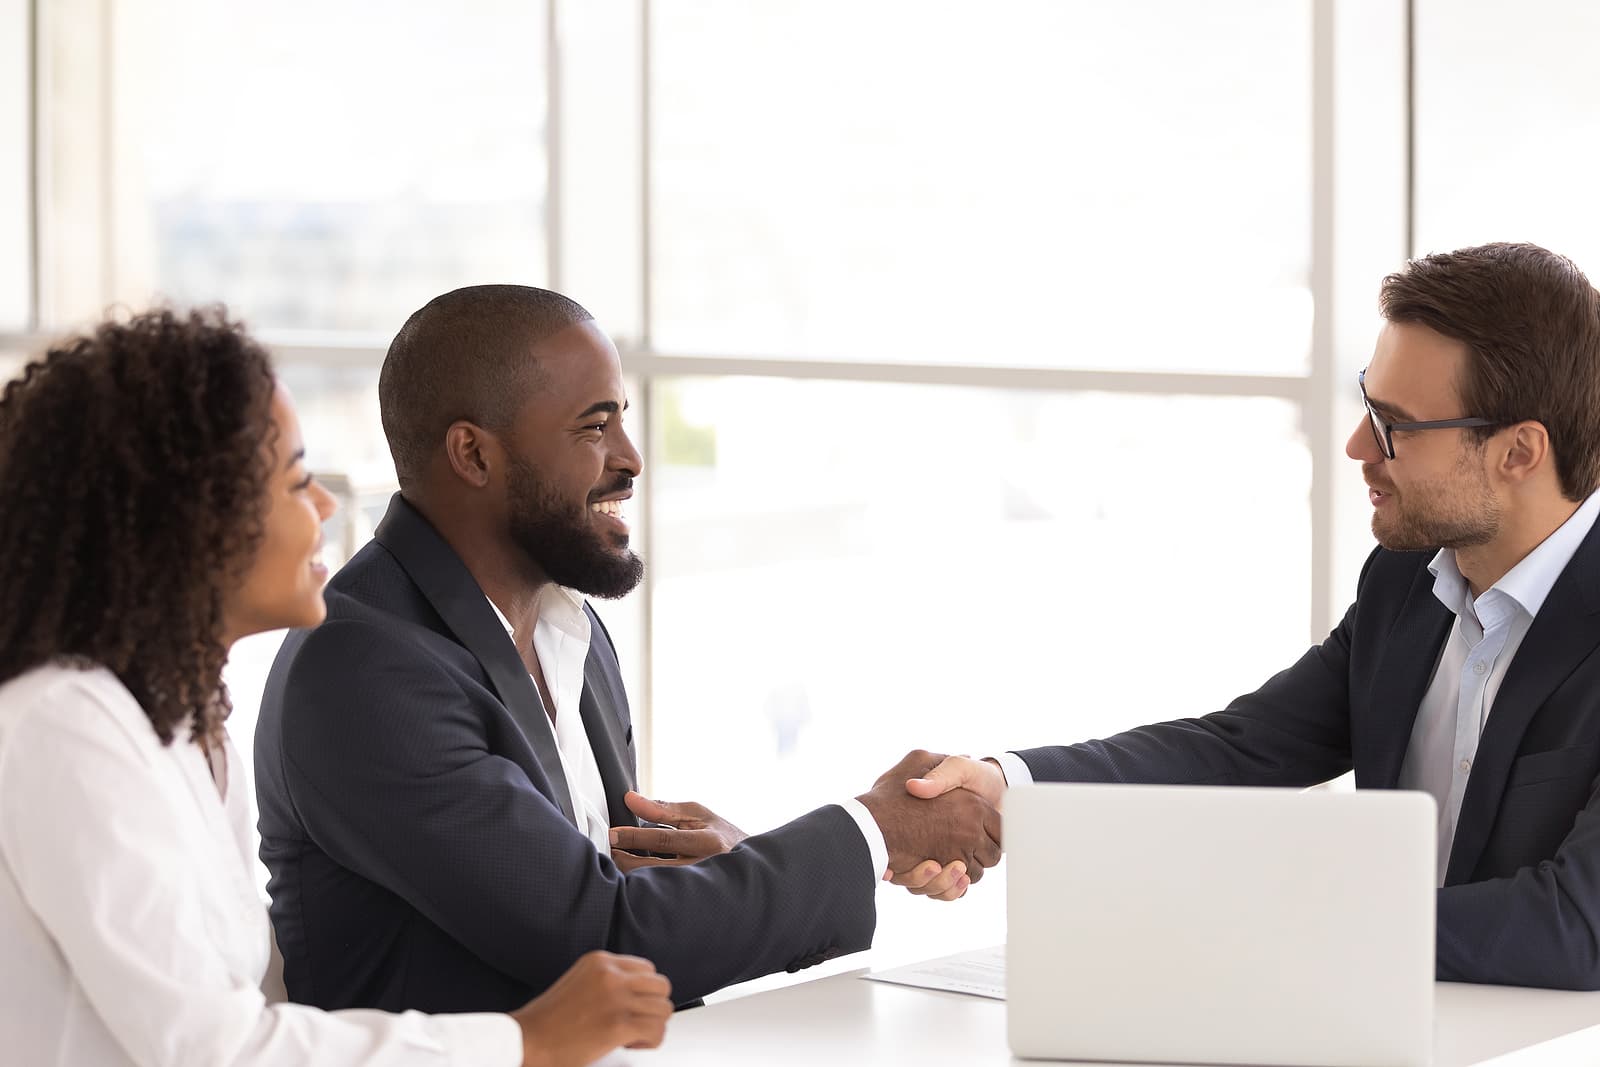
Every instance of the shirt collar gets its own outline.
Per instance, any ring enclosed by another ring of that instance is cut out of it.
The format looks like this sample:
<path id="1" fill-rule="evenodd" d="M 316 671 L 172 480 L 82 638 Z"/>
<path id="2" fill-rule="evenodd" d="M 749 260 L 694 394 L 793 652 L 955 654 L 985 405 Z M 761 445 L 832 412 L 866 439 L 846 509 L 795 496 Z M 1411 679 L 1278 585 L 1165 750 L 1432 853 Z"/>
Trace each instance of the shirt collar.
<path id="1" fill-rule="evenodd" d="M 1536 616 L 1553 587 L 1600 515 L 1600 491 L 1590 495 L 1568 519 L 1478 598 L 1477 603 L 1482 605 L 1494 591 L 1509 598 L 1531 617 Z M 1435 577 L 1434 592 L 1438 599 L 1458 615 L 1471 607 L 1469 586 L 1458 568 L 1454 549 L 1440 549 L 1428 566 Z"/>
<path id="2" fill-rule="evenodd" d="M 539 595 L 538 614 L 539 623 L 548 623 L 572 636 L 587 642 L 591 637 L 589 621 L 583 609 L 584 599 L 577 591 L 547 583 Z M 513 629 L 507 618 L 498 606 L 486 596 L 488 602 L 496 617 L 509 636 L 514 637 Z"/>

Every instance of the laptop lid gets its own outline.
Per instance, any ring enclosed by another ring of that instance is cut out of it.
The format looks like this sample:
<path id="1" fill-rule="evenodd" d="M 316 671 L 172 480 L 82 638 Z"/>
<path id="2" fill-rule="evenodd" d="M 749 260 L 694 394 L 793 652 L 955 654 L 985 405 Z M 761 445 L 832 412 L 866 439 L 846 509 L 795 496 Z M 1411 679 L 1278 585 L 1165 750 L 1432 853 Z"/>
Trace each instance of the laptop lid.
<path id="1" fill-rule="evenodd" d="M 1010 1049 L 1024 1057 L 1187 1063 L 1425 1067 L 1432 1054 L 1435 951 L 1435 804 L 1426 793 L 1390 791 L 1345 792 L 1213 787 L 1041 784 L 1010 790 L 1004 803 L 1008 870 L 1007 1014 Z"/>

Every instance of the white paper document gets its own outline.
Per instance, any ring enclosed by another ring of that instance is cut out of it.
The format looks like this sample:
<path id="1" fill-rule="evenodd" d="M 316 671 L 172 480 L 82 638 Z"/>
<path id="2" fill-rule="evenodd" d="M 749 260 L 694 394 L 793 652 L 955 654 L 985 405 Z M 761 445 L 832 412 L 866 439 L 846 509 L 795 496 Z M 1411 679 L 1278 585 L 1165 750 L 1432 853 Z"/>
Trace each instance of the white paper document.
<path id="1" fill-rule="evenodd" d="M 1005 945 L 956 954 L 932 960 L 862 975 L 863 979 L 979 996 L 1000 1000 L 1005 1000 Z"/>

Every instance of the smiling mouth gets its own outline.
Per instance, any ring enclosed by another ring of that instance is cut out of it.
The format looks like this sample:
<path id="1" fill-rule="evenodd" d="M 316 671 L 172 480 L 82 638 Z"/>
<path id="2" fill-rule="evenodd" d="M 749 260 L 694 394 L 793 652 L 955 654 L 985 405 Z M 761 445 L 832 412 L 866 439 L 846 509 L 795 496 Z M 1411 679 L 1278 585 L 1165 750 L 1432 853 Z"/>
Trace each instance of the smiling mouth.
<path id="1" fill-rule="evenodd" d="M 625 501 L 621 498 L 592 503 L 589 509 L 591 514 L 599 516 L 603 525 L 610 527 L 611 536 L 621 544 L 625 544 L 630 533 L 630 524 L 624 512 L 623 505 Z"/>

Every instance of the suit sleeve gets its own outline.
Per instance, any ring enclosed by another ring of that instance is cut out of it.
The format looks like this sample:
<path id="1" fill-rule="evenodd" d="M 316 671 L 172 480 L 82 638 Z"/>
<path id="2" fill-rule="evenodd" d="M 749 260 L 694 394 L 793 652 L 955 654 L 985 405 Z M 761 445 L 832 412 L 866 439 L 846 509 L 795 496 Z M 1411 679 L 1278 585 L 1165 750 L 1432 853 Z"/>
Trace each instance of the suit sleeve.
<path id="1" fill-rule="evenodd" d="M 1037 781 L 1215 785 L 1306 786 L 1333 778 L 1351 769 L 1348 677 L 1354 606 L 1321 644 L 1308 650 L 1294 665 L 1272 677 L 1255 692 L 1236 698 L 1225 709 L 1205 716 L 1140 727 L 1106 739 L 1017 751 Z"/>
<path id="2" fill-rule="evenodd" d="M 1600 991 L 1600 785 L 1597 781 L 1571 829 L 1552 858 L 1520 869 L 1510 876 L 1445 887 L 1437 890 L 1437 976 L 1440 980 Z"/>
<path id="3" fill-rule="evenodd" d="M 646 957 L 671 979 L 677 1000 L 697 998 L 727 984 L 868 947 L 875 922 L 873 878 L 865 842 L 844 809 L 828 805 L 693 866 L 649 868 L 623 875 L 532 783 L 522 768 L 497 753 L 490 729 L 515 729 L 508 718 L 488 721 L 453 679 L 393 636 L 362 622 L 332 621 L 308 635 L 287 676 L 283 705 L 283 766 L 291 795 L 311 838 L 336 862 L 396 893 L 487 963 L 537 989 L 547 987 L 583 952 L 599 948 Z"/>

